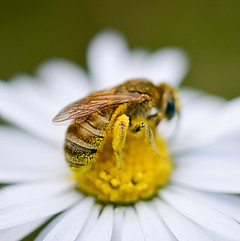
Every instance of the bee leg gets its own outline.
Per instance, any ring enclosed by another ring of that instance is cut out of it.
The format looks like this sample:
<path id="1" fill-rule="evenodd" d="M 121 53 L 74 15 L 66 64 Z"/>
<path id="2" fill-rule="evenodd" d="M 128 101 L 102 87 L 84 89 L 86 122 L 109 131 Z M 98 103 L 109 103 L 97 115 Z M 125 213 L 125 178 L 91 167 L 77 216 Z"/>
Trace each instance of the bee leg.
<path id="1" fill-rule="evenodd" d="M 149 127 L 147 123 L 142 122 L 137 124 L 130 130 L 134 133 L 140 133 L 142 135 L 143 133 L 146 142 L 150 144 L 153 148 L 156 153 L 159 154 L 159 152 L 156 145 L 154 141 L 152 129 Z"/>
<path id="2" fill-rule="evenodd" d="M 114 124 L 112 133 L 113 135 L 112 145 L 116 159 L 117 167 L 120 169 L 122 169 L 122 150 L 125 144 L 127 133 L 128 128 L 129 124 L 129 117 L 124 114 L 118 117 L 117 118 Z"/>

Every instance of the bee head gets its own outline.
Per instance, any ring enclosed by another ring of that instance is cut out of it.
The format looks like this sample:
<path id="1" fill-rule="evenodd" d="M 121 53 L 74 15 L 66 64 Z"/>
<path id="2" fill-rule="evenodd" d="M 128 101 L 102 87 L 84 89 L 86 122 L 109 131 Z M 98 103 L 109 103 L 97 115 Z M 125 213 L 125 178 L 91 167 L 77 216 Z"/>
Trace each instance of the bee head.
<path id="1" fill-rule="evenodd" d="M 118 88 L 118 91 L 137 92 L 142 94 L 146 94 L 149 98 L 146 98 L 144 102 L 141 103 L 135 111 L 143 115 L 145 114 L 147 115 L 147 119 L 151 120 L 157 124 L 163 119 L 171 120 L 177 113 L 179 115 L 178 93 L 177 89 L 165 83 L 161 83 L 161 84 L 156 86 L 150 81 L 143 79 L 134 79 L 126 82 Z"/>

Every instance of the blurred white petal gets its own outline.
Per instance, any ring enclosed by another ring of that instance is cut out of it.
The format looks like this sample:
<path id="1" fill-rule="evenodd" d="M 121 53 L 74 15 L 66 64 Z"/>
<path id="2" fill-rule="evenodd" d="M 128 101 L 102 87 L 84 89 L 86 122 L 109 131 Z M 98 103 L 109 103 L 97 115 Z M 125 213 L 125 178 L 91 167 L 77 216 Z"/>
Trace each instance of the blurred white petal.
<path id="1" fill-rule="evenodd" d="M 229 217 L 225 215 L 217 210 L 204 205 L 194 200 L 194 201 L 187 198 L 180 194 L 173 191 L 168 188 L 160 191 L 159 194 L 167 203 L 176 209 L 181 213 L 191 219 L 195 222 L 209 230 L 224 237 L 228 240 L 237 240 L 240 236 L 240 228 L 239 224 Z"/>
<path id="2" fill-rule="evenodd" d="M 33 170 L 31 168 L 29 169 L 22 167 L 21 169 L 19 168 L 13 168 L 15 167 L 1 165 L 0 174 L 0 183 L 13 183 L 40 180 L 44 181 L 48 178 L 52 179 L 53 178 L 65 177 L 69 176 L 69 170 L 65 167 L 61 168 L 57 168 L 50 170 L 43 169 L 41 170 L 37 169 Z"/>
<path id="3" fill-rule="evenodd" d="M 0 209 L 10 206 L 26 202 L 31 202 L 29 201 L 37 200 L 52 196 L 58 194 L 59 194 L 70 189 L 74 188 L 75 184 L 73 181 L 60 179 L 61 178 L 56 178 L 53 180 L 43 181 L 37 182 L 33 182 L 21 184 L 7 186 L 0 189 Z"/>
<path id="4" fill-rule="evenodd" d="M 77 236 L 83 227 L 89 214 L 91 208 L 92 208 L 94 199 L 90 198 L 86 198 L 74 207 L 62 214 L 60 214 L 65 216 L 61 219 L 60 219 L 58 223 L 54 223 L 54 227 L 52 227 L 48 234 L 45 236 L 43 240 L 47 241 L 56 240 L 64 240 L 68 241 L 75 240 Z M 48 227 L 45 228 L 48 229 Z"/>
<path id="5" fill-rule="evenodd" d="M 0 163 L 2 167 L 8 167 L 14 169 L 21 169 L 25 168 L 25 170 L 29 169 L 33 170 L 51 170 L 61 168 L 66 166 L 64 158 L 61 152 L 62 152 L 61 148 L 42 141 L 20 130 L 15 129 L 11 127 L 1 126 L 0 129 L 1 134 L 0 137 L 0 150 L 1 156 Z"/>
<path id="6" fill-rule="evenodd" d="M 201 203 L 207 206 L 211 207 L 220 211 L 226 214 L 237 221 L 240 222 L 240 208 L 239 210 L 240 204 L 240 197 L 237 195 L 230 195 L 213 193 L 196 191 L 197 190 L 188 189 L 184 188 L 179 185 L 178 186 L 174 185 L 170 187 L 172 188 L 171 189 L 181 194 L 186 197 L 188 197 Z"/>
<path id="7" fill-rule="evenodd" d="M 176 159 L 176 167 L 173 172 L 171 176 L 171 180 L 175 183 L 184 184 L 184 185 L 207 191 L 219 192 L 232 193 L 240 193 L 240 163 L 239 158 L 223 157 L 216 157 L 198 156 L 194 155 L 184 156 Z"/>
<path id="8" fill-rule="evenodd" d="M 94 37 L 90 44 L 88 51 L 88 67 L 90 71 L 90 76 L 94 82 L 95 89 L 97 90 L 112 87 L 124 81 L 123 75 L 125 66 L 129 60 L 129 53 L 127 48 L 127 44 L 124 38 L 118 32 L 105 31 Z"/>
<path id="9" fill-rule="evenodd" d="M 226 241 L 226 238 L 223 237 L 219 235 L 208 230 L 204 228 L 203 229 L 209 237 L 211 237 L 212 240 L 217 241 Z M 234 241 L 233 239 L 232 241 Z"/>
<path id="10" fill-rule="evenodd" d="M 179 162 L 180 163 L 185 160 L 182 159 L 190 160 L 191 156 L 194 159 L 198 160 L 199 158 L 204 159 L 204 158 L 208 159 L 208 160 L 212 158 L 215 159 L 219 158 L 220 159 L 226 159 L 224 160 L 230 159 L 234 159 L 238 160 L 240 157 L 240 152 L 239 145 L 240 141 L 230 137 L 226 137 L 225 139 L 215 141 L 214 143 L 203 148 L 200 148 L 193 150 L 180 153 L 173 154 L 174 158 L 174 162 L 178 163 Z"/>
<path id="11" fill-rule="evenodd" d="M 66 214 L 67 216 L 67 211 L 66 211 L 61 214 L 60 214 L 53 218 L 53 220 L 48 223 L 46 227 L 44 227 L 34 240 L 35 241 L 40 241 L 44 240 L 44 239 L 48 233 L 53 229 L 51 228 L 54 228 L 56 224 L 60 222 L 65 216 Z"/>
<path id="12" fill-rule="evenodd" d="M 164 48 L 166 49 L 161 49 L 155 52 L 148 57 L 144 63 L 143 68 L 143 74 L 147 79 L 151 80 L 155 83 L 165 82 L 170 84 L 174 86 L 178 86 L 185 76 L 188 71 L 188 59 L 186 55 L 181 49 L 175 48 Z"/>
<path id="13" fill-rule="evenodd" d="M 125 212 L 124 223 L 123 222 L 122 239 L 120 240 L 125 241 L 131 241 L 135 240 L 140 241 L 145 241 L 145 239 L 140 226 L 139 221 L 134 209 L 132 207 L 128 207 Z"/>
<path id="14" fill-rule="evenodd" d="M 81 231 L 77 238 L 75 239 L 78 241 L 85 241 L 88 236 L 92 230 L 95 226 L 97 222 L 100 212 L 100 206 L 96 204 L 95 204 L 90 213 L 86 223 L 85 223 L 84 227 Z"/>
<path id="15" fill-rule="evenodd" d="M 240 132 L 240 111 L 239 113 L 240 105 L 240 98 L 236 98 L 232 100 L 227 102 L 226 103 L 216 114 L 213 119 L 209 121 L 209 130 L 211 130 L 208 134 L 207 132 L 207 137 L 205 137 L 206 143 L 207 145 L 211 140 L 211 142 L 214 140 L 223 138 L 237 132 Z"/>
<path id="16" fill-rule="evenodd" d="M 3 229 L 5 230 L 0 230 L 0 240 L 12 241 L 21 240 L 26 236 L 27 236 L 42 225 L 46 222 L 48 218 L 42 218 L 42 219 L 28 223 L 19 225 L 11 228 Z"/>
<path id="17" fill-rule="evenodd" d="M 58 107 L 54 101 L 52 97 L 47 96 L 46 86 L 44 82 L 36 78 L 26 74 L 19 74 L 15 76 L 14 77 L 14 78 L 10 80 L 10 83 L 8 83 L 26 102 L 30 102 L 41 114 L 42 115 L 49 120 L 51 120 L 56 111 Z"/>
<path id="18" fill-rule="evenodd" d="M 172 240 L 172 238 L 168 229 L 163 223 L 162 221 L 156 214 L 149 206 L 148 203 L 141 202 L 137 202 L 136 205 L 137 214 L 142 228 L 145 240 L 148 241 L 158 241 L 159 239 L 164 240 Z"/>
<path id="19" fill-rule="evenodd" d="M 45 217 L 47 217 L 62 211 L 79 201 L 82 197 L 81 195 L 75 192 L 67 192 L 59 196 L 53 197 L 48 197 L 44 199 L 36 200 L 19 204 L 12 206 L 6 208 L 0 209 L 0 230 L 12 227 L 29 222 Z"/>
<path id="20" fill-rule="evenodd" d="M 113 224 L 113 207 L 111 206 L 106 206 L 103 210 L 100 216 L 92 230 L 90 232 L 86 239 L 86 241 L 94 241 L 99 240 L 110 241 L 111 239 Z"/>
<path id="21" fill-rule="evenodd" d="M 162 201 L 158 199 L 155 199 L 154 202 L 156 208 L 163 220 L 174 235 L 179 241 L 193 240 L 196 241 L 211 241 L 212 239 L 198 226 L 192 221 L 182 215 L 167 205 Z"/>
<path id="22" fill-rule="evenodd" d="M 55 112 L 72 102 L 82 98 L 89 94 L 91 89 L 89 81 L 87 76 L 84 70 L 79 66 L 73 62 L 61 59 L 47 61 L 40 66 L 37 70 L 37 75 L 44 83 L 45 89 L 45 93 L 49 98 L 49 99 L 55 101 L 53 102 L 57 104 Z"/>
<path id="23" fill-rule="evenodd" d="M 88 64 L 91 76 L 95 84 L 96 90 L 112 87 L 123 82 L 124 81 L 135 78 L 145 78 L 157 83 L 162 82 L 166 82 L 175 86 L 178 86 L 188 71 L 188 60 L 186 55 L 182 50 L 175 48 L 168 48 L 162 49 L 149 55 L 148 56 L 147 51 L 140 49 L 130 52 L 123 36 L 116 32 L 106 31 L 107 32 L 102 32 L 94 38 L 90 45 L 88 53 Z"/>
<path id="24" fill-rule="evenodd" d="M 147 50 L 143 49 L 134 49 L 129 54 L 128 61 L 125 62 L 124 70 L 122 74 L 122 81 L 130 80 L 131 79 L 148 78 L 145 74 L 144 76 L 143 70 L 144 64 L 149 54 Z"/>
<path id="25" fill-rule="evenodd" d="M 203 133 L 207 135 L 205 128 L 209 121 L 216 115 L 217 111 L 224 106 L 225 102 L 220 98 L 207 95 L 199 91 L 192 89 L 181 89 L 180 103 L 181 107 L 180 112 L 179 125 L 177 126 L 176 133 L 170 143 L 171 152 L 176 153 L 194 148 L 201 147 L 202 145 L 194 142 L 196 138 L 203 135 Z"/>
<path id="26" fill-rule="evenodd" d="M 122 235 L 123 222 L 124 216 L 124 208 L 118 207 L 114 209 L 114 218 L 113 229 L 112 234 L 111 241 L 121 241 Z"/>
<path id="27" fill-rule="evenodd" d="M 59 130 L 52 126 L 51 120 L 46 118 L 36 109 L 32 103 L 27 101 L 21 97 L 16 90 L 12 88 L 7 84 L 0 81 L 0 116 L 10 122 L 24 129 L 25 130 L 49 141 L 52 141 L 56 143 L 61 143 L 63 139 L 59 138 Z"/>
<path id="28" fill-rule="evenodd" d="M 179 135 L 184 135 L 184 137 L 179 136 L 171 146 L 174 153 L 179 152 L 190 150 L 201 147 L 204 147 L 209 145 L 215 141 L 226 137 L 230 135 L 240 131 L 240 116 L 239 112 L 240 106 L 240 99 L 238 98 L 228 102 L 224 103 L 219 99 L 209 99 L 208 96 L 205 100 L 205 102 L 203 98 L 198 98 L 199 100 L 191 105 L 185 108 L 185 110 L 183 106 L 181 118 L 180 122 L 181 122 L 180 128 Z"/>

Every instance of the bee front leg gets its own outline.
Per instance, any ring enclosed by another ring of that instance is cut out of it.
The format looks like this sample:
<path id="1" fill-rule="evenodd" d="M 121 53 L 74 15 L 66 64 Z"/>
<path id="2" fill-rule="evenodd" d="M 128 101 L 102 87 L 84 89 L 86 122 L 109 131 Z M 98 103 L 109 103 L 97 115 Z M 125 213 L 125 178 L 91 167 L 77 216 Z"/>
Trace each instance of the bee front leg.
<path id="1" fill-rule="evenodd" d="M 130 130 L 134 133 L 139 133 L 143 135 L 144 135 L 145 141 L 151 145 L 156 153 L 159 154 L 159 152 L 155 143 L 154 140 L 152 129 L 149 127 L 147 123 L 141 122 L 137 124 Z"/>
<path id="2" fill-rule="evenodd" d="M 124 115 L 118 116 L 116 120 L 113 127 L 113 133 L 112 131 L 113 136 L 112 145 L 116 159 L 117 167 L 120 169 L 122 169 L 122 150 L 125 144 L 127 133 L 128 128 L 129 124 L 129 118 L 127 115 L 123 114 Z"/>

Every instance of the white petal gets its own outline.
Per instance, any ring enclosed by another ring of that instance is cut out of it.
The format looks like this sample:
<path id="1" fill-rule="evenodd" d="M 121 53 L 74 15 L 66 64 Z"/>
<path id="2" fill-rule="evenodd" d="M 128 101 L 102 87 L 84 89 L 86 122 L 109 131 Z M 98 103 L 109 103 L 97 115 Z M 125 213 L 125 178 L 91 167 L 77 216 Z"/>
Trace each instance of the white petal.
<path id="1" fill-rule="evenodd" d="M 145 240 L 135 211 L 132 207 L 131 207 L 126 208 L 126 209 L 123 226 L 122 235 L 122 241 L 131 241 L 135 240 L 139 241 L 143 241 Z"/>
<path id="2" fill-rule="evenodd" d="M 3 183 L 9 183 L 7 184 L 14 183 L 24 182 L 28 181 L 43 180 L 55 178 L 65 177 L 69 176 L 69 170 L 66 168 L 61 168 L 50 170 L 29 170 L 24 168 L 20 169 L 19 168 L 14 170 L 13 168 L 3 167 L 1 167 L 0 172 L 0 182 Z"/>
<path id="3" fill-rule="evenodd" d="M 113 207 L 111 206 L 105 206 L 96 224 L 89 234 L 86 239 L 86 241 L 94 241 L 98 240 L 103 241 L 107 241 L 111 240 L 112 231 L 113 225 Z"/>
<path id="4" fill-rule="evenodd" d="M 181 105 L 184 104 L 184 105 L 186 104 L 190 104 L 193 102 L 191 101 L 196 101 L 196 99 L 200 97 L 201 99 L 201 96 L 205 96 L 206 94 L 206 93 L 197 89 L 192 88 L 188 87 L 181 87 L 179 92 Z"/>
<path id="5" fill-rule="evenodd" d="M 98 205 L 94 205 L 88 218 L 87 221 L 84 226 L 79 235 L 76 239 L 78 241 L 85 241 L 87 237 L 95 226 L 97 222 L 100 212 L 100 206 Z"/>
<path id="6" fill-rule="evenodd" d="M 0 127 L 0 142 L 1 144 L 0 149 L 1 157 L 0 162 L 1 166 L 5 168 L 16 169 L 24 169 L 26 170 L 31 169 L 32 171 L 37 170 L 46 170 L 62 168 L 66 166 L 62 152 L 62 148 L 59 148 L 49 143 L 45 143 L 40 140 L 33 137 L 17 129 L 4 126 Z"/>
<path id="7" fill-rule="evenodd" d="M 55 103 L 56 109 L 56 113 L 62 108 L 72 102 L 82 98 L 89 94 L 90 90 L 90 84 L 87 78 L 85 71 L 79 66 L 73 62 L 62 59 L 58 59 L 54 60 L 51 60 L 44 63 L 37 69 L 37 75 L 40 79 L 44 81 L 45 85 L 46 93 L 45 93 L 49 98 L 51 100 Z"/>
<path id="8" fill-rule="evenodd" d="M 0 179 L 4 180 L 5 176 L 7 181 L 8 180 L 13 183 L 15 179 L 20 181 L 22 174 L 25 173 L 29 172 L 26 177 L 21 180 L 27 180 L 33 176 L 33 174 L 34 174 L 38 175 L 34 178 L 33 179 L 39 179 L 39 177 L 44 176 L 48 176 L 50 172 L 53 176 L 65 174 L 68 174 L 69 172 L 67 165 L 64 161 L 62 157 L 60 158 L 62 159 L 55 159 L 59 160 L 59 164 L 55 164 L 55 168 L 54 166 L 54 162 L 55 160 L 53 158 L 53 163 L 49 163 L 49 167 L 44 159 L 39 159 L 36 155 L 36 158 L 32 158 L 32 162 L 31 163 L 31 158 L 30 156 L 24 159 L 24 155 L 20 156 L 14 159 L 10 153 L 7 155 L 3 155 L 4 159 L 0 161 L 1 168 L 0 170 L 1 176 L 0 174 Z M 9 172 L 10 176 L 6 178 L 6 176 Z M 17 177 L 14 177 L 13 173 L 16 173 Z M 35 166 L 33 161 L 37 161 Z M 52 161 L 48 159 L 46 159 L 50 162 Z M 24 161 L 20 161 L 21 158 Z M 17 164 L 18 159 L 19 161 Z M 43 162 L 40 161 L 44 160 Z M 34 154 L 37 155 L 37 153 Z M 26 164 L 29 163 L 29 165 Z M 3 172 L 6 171 L 6 173 Z M 12 175 L 11 173 L 12 170 Z"/>
<path id="9" fill-rule="evenodd" d="M 162 201 L 158 199 L 155 199 L 154 201 L 155 207 L 156 205 L 157 210 L 168 227 L 179 241 L 193 240 L 196 241 L 211 241 L 212 239 L 198 226 L 192 221 L 191 221 L 182 215 L 171 208 Z"/>
<path id="10" fill-rule="evenodd" d="M 231 195 L 219 194 L 215 194 L 207 192 L 196 191 L 188 189 L 183 188 L 179 186 L 173 185 L 175 186 L 171 186 L 171 189 L 180 193 L 185 196 L 187 196 L 192 199 L 197 201 L 200 202 L 205 205 L 216 209 L 226 214 L 237 221 L 240 222 L 240 208 L 239 210 L 240 204 L 240 198 L 239 196 Z"/>
<path id="11" fill-rule="evenodd" d="M 185 76 L 188 70 L 188 60 L 186 55 L 181 49 L 175 48 L 164 48 L 166 49 L 161 49 L 155 52 L 147 58 L 147 59 L 143 66 L 143 71 L 144 77 L 145 77 L 151 80 L 156 83 L 162 82 L 166 82 L 174 86 L 178 86 L 182 80 Z"/>
<path id="12" fill-rule="evenodd" d="M 59 138 L 59 132 L 52 124 L 50 118 L 49 120 L 37 110 L 33 104 L 29 102 L 22 98 L 16 90 L 12 88 L 6 83 L 0 82 L 0 116 L 10 122 L 40 137 L 53 142 L 56 143 L 62 142 L 64 140 Z"/>
<path id="13" fill-rule="evenodd" d="M 146 60 L 149 54 L 145 49 L 133 49 L 129 54 L 128 61 L 125 62 L 124 70 L 122 74 L 122 81 L 124 81 L 132 79 L 137 79 L 148 78 L 144 73 L 143 71 L 145 63 Z"/>
<path id="14" fill-rule="evenodd" d="M 191 148 L 192 144 L 191 143 L 197 135 L 202 134 L 200 130 L 204 129 L 205 125 L 223 105 L 225 103 L 220 98 L 216 98 L 207 95 L 201 92 L 195 90 L 181 89 L 180 92 L 180 107 L 181 105 L 179 122 L 176 131 L 175 129 L 176 134 L 174 135 L 174 139 L 170 142 L 172 152 L 177 153 L 183 150 Z"/>
<path id="15" fill-rule="evenodd" d="M 45 218 L 32 222 L 20 225 L 10 228 L 2 230 L 0 230 L 0 240 L 12 241 L 21 240 L 43 224 L 43 223 L 47 221 L 47 218 Z"/>
<path id="16" fill-rule="evenodd" d="M 90 44 L 88 51 L 88 64 L 91 76 L 93 80 L 95 85 L 94 85 L 97 90 L 102 89 L 108 88 L 114 86 L 118 84 L 124 80 L 124 74 L 126 66 L 129 60 L 127 45 L 125 40 L 119 33 L 108 31 L 104 31 L 106 32 L 102 32 L 94 38 Z"/>
<path id="17" fill-rule="evenodd" d="M 53 219 L 49 224 L 48 223 L 46 227 L 41 230 L 41 231 L 34 240 L 35 241 L 40 241 L 44 240 L 44 239 L 49 232 L 54 228 L 56 224 L 60 222 L 67 214 L 68 211 L 65 211 L 61 214 L 60 214 L 53 218 Z"/>
<path id="18" fill-rule="evenodd" d="M 0 229 L 4 229 L 32 221 L 55 214 L 62 211 L 77 202 L 82 196 L 75 192 L 65 192 L 67 193 L 54 197 L 49 197 L 44 199 L 36 200 L 31 202 L 27 202 L 20 204 L 8 207 L 0 210 Z"/>
<path id="19" fill-rule="evenodd" d="M 194 177 L 190 175 L 182 174 L 179 173 L 171 177 L 172 182 L 176 184 L 180 184 L 187 187 L 191 187 L 195 189 L 203 190 L 207 191 L 225 193 L 237 194 L 240 193 L 240 189 L 239 187 L 240 183 L 240 179 L 238 176 L 226 177 L 223 178 L 218 176 L 218 177 L 205 176 L 199 177 Z"/>
<path id="20" fill-rule="evenodd" d="M 240 104 L 240 98 L 237 98 L 231 101 L 230 101 L 223 105 L 223 104 L 213 101 L 209 100 L 204 104 L 201 100 L 202 109 L 197 106 L 189 108 L 189 114 L 185 113 L 185 118 L 183 109 L 183 118 L 180 122 L 184 123 L 185 127 L 181 126 L 183 133 L 185 128 L 185 140 L 179 138 L 178 142 L 173 146 L 174 152 L 184 151 L 190 149 L 197 148 L 203 146 L 207 146 L 216 141 L 220 139 L 223 139 L 240 131 L 240 116 L 239 112 Z M 215 110 L 212 108 L 215 104 L 219 105 Z M 199 113 L 195 114 L 196 110 Z M 186 136 L 187 132 L 189 136 Z"/>
<path id="21" fill-rule="evenodd" d="M 226 239 L 218 234 L 212 232 L 208 230 L 203 228 L 208 235 L 213 239 L 211 240 L 218 241 L 226 241 Z"/>
<path id="22" fill-rule="evenodd" d="M 124 214 L 124 209 L 119 207 L 120 208 L 115 208 L 114 211 L 114 217 L 113 230 L 112 234 L 111 241 L 121 241 L 122 233 L 123 224 Z"/>
<path id="23" fill-rule="evenodd" d="M 21 149 L 25 149 L 27 145 L 31 145 L 31 148 L 35 148 L 33 149 L 35 150 L 39 148 L 41 151 L 48 152 L 59 151 L 59 149 L 61 150 L 59 147 L 53 144 L 46 142 L 35 137 L 21 130 L 17 129 L 13 127 L 5 126 L 0 126 L 0 130 L 1 136 L 0 134 L 0 139 L 2 146 L 0 147 L 1 152 L 5 150 L 9 151 L 13 150 L 14 146 L 14 150 L 21 151 L 25 151 Z M 10 143 L 11 144 L 13 145 L 11 147 Z"/>
<path id="24" fill-rule="evenodd" d="M 184 215 L 191 219 L 200 225 L 201 225 L 207 229 L 224 237 L 228 240 L 238 240 L 240 236 L 240 228 L 239 224 L 229 217 L 225 215 L 217 210 L 204 205 L 194 200 L 194 201 L 187 198 L 182 195 L 169 189 L 165 189 L 160 191 L 159 195 L 168 203 Z"/>
<path id="25" fill-rule="evenodd" d="M 74 181 L 59 179 L 53 179 L 55 180 L 43 181 L 34 183 L 34 182 L 23 184 L 12 185 L 4 187 L 0 189 L 0 209 L 13 205 L 40 199 L 52 196 L 63 192 L 74 187 L 75 183 Z"/>
<path id="26" fill-rule="evenodd" d="M 223 160 L 224 159 L 228 160 L 229 159 L 233 160 L 235 159 L 236 160 L 240 158 L 240 149 L 238 148 L 240 143 L 240 140 L 235 139 L 231 137 L 230 137 L 223 140 L 220 140 L 215 142 L 210 145 L 203 148 L 199 148 L 195 150 L 187 151 L 182 153 L 174 154 L 174 161 L 177 163 L 181 164 L 184 159 L 189 161 L 194 163 L 194 160 L 197 159 L 197 161 L 200 157 L 203 161 L 203 159 L 208 159 L 208 160 L 212 159 L 216 159 L 218 158 Z"/>
<path id="27" fill-rule="evenodd" d="M 209 126 L 210 129 L 211 127 L 211 131 L 209 134 L 208 139 L 213 140 L 218 139 L 233 133 L 238 132 L 240 131 L 240 115 L 239 111 L 240 107 L 240 98 L 236 98 L 232 100 L 227 102 L 220 111 L 216 114 L 214 119 L 210 121 Z"/>
<path id="28" fill-rule="evenodd" d="M 162 240 L 172 240 L 172 238 L 169 231 L 165 226 L 162 221 L 159 217 L 157 217 L 156 213 L 148 207 L 147 203 L 141 202 L 140 202 L 136 204 L 136 206 L 137 214 L 142 228 L 145 239 L 147 241 L 147 240 L 152 241 L 156 240 L 157 241 L 161 239 Z"/>
<path id="29" fill-rule="evenodd" d="M 212 156 L 209 157 L 190 155 L 189 156 L 178 158 L 176 161 L 176 167 L 171 175 L 171 179 L 173 182 L 193 187 L 204 190 L 217 192 L 240 193 L 240 174 L 238 170 L 240 169 L 240 163 L 239 158 L 223 157 L 216 157 Z"/>
<path id="30" fill-rule="evenodd" d="M 113 32 L 105 31 L 95 37 L 90 45 L 88 53 L 88 63 L 92 77 L 96 83 L 95 85 L 97 89 L 102 89 L 111 87 L 129 79 L 136 78 L 146 78 L 157 83 L 164 81 L 174 85 L 178 85 L 185 75 L 188 69 L 188 63 L 186 55 L 182 50 L 175 48 L 168 48 L 158 51 L 147 57 L 147 52 L 144 50 L 134 50 L 131 54 L 128 49 L 126 41 L 120 34 Z"/>
<path id="31" fill-rule="evenodd" d="M 66 212 L 68 213 L 64 213 L 64 218 L 61 219 L 50 231 L 43 240 L 46 241 L 57 240 L 68 241 L 75 240 L 77 236 L 81 230 L 89 214 L 90 210 L 93 205 L 93 199 L 91 198 L 86 198 L 86 199 L 82 201 L 77 205 Z"/>
<path id="32" fill-rule="evenodd" d="M 207 131 L 209 132 L 212 130 L 206 130 L 206 126 L 210 120 L 214 118 L 216 114 L 224 105 L 225 101 L 220 98 L 214 96 L 206 95 L 205 93 L 191 89 L 181 89 L 180 94 L 180 106 L 181 104 L 179 123 L 175 132 L 174 139 L 170 141 L 171 152 L 176 153 L 201 146 L 203 144 L 196 141 L 199 137 L 207 135 Z"/>
<path id="33" fill-rule="evenodd" d="M 38 79 L 37 79 L 25 74 L 21 74 L 16 76 L 8 82 L 8 85 L 16 91 L 26 102 L 30 102 L 43 116 L 49 120 L 51 120 L 56 112 L 57 109 L 55 104 L 52 98 L 47 98 L 45 89 L 46 87 L 43 82 Z"/>

